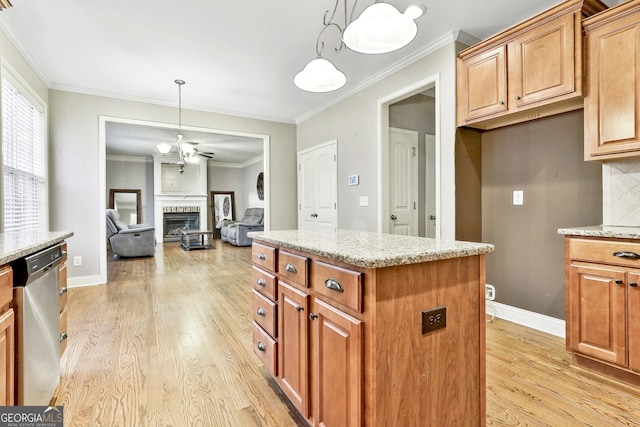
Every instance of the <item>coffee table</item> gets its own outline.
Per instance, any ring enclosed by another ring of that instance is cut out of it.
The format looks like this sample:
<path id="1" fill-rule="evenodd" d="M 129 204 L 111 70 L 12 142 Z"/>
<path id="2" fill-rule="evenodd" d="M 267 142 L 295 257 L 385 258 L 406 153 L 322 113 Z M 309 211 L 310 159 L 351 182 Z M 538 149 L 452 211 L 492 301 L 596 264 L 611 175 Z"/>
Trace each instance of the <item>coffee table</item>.
<path id="1" fill-rule="evenodd" d="M 180 230 L 181 238 L 181 245 L 184 250 L 188 251 L 192 249 L 210 249 L 215 248 L 214 232 L 210 230 Z"/>

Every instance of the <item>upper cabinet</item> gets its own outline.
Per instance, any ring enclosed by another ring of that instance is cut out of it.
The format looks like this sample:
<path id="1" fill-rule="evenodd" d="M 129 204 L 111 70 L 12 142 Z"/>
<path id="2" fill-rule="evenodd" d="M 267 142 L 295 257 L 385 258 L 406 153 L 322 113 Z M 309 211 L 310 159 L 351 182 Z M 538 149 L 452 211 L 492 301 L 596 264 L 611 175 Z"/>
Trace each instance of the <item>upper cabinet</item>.
<path id="1" fill-rule="evenodd" d="M 588 90 L 585 97 L 585 160 L 601 160 L 640 155 L 640 1 L 632 0 L 617 6 L 584 21 L 585 39 L 587 54 L 587 84 Z"/>
<path id="2" fill-rule="evenodd" d="M 583 108 L 583 64 L 581 23 L 583 18 L 606 9 L 606 5 L 597 0 L 568 0 L 480 43 L 459 53 L 457 63 L 457 89 L 458 125 L 482 129 L 491 129 L 563 112 Z"/>

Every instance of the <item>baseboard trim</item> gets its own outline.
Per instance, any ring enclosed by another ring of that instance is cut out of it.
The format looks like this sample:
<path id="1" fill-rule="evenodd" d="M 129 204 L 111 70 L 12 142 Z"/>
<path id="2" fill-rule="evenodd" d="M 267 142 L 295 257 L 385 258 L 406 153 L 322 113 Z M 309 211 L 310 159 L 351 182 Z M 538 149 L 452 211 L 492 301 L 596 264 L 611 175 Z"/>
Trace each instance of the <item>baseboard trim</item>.
<path id="1" fill-rule="evenodd" d="M 93 275 L 91 276 L 84 276 L 69 278 L 67 280 L 67 287 L 70 288 L 82 287 L 102 285 L 105 283 L 101 283 L 100 276 L 98 275 Z"/>
<path id="2" fill-rule="evenodd" d="M 500 303 L 493 301 L 487 301 L 486 306 L 486 311 L 488 315 L 495 315 L 495 317 L 547 333 L 563 338 L 566 337 L 565 321 L 563 320 Z"/>

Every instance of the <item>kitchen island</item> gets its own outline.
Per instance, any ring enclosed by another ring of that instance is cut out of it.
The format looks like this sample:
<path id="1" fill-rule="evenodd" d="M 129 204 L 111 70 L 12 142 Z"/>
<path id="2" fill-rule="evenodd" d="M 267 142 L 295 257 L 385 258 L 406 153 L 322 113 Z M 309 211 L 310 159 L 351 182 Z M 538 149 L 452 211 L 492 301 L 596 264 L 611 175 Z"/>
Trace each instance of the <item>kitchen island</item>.
<path id="1" fill-rule="evenodd" d="M 448 425 L 485 426 L 485 255 L 494 250 L 493 245 L 344 230 L 332 232 L 290 231 L 252 232 L 254 349 L 283 391 L 311 426 L 379 426 L 402 425 L 439 426 Z"/>

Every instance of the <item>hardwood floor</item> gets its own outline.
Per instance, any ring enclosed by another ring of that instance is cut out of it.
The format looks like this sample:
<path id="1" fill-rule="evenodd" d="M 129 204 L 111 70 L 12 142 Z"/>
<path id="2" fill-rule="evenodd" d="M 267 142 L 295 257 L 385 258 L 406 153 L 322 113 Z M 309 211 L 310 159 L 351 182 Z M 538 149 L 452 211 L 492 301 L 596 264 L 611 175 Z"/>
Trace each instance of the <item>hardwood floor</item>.
<path id="1" fill-rule="evenodd" d="M 279 390 L 252 351 L 251 322 L 250 248 L 237 248 L 217 241 L 217 249 L 185 252 L 175 243 L 160 245 L 154 258 L 109 260 L 109 284 L 105 286 L 70 289 L 69 294 L 69 343 L 62 361 L 62 378 L 54 402 L 65 407 L 65 426 L 293 426 L 302 424 L 296 412 L 281 399 Z M 487 325 L 487 426 L 640 426 L 640 390 L 569 366 L 570 355 L 564 350 L 564 340 L 498 319 Z"/>

